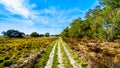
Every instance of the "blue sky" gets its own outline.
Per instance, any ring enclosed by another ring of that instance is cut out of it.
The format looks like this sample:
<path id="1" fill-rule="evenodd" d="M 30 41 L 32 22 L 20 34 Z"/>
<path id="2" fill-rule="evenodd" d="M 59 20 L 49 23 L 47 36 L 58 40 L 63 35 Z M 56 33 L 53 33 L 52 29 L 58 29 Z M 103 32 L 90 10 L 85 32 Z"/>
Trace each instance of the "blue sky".
<path id="1" fill-rule="evenodd" d="M 72 21 L 77 18 L 80 17 L 83 19 L 85 15 L 85 14 L 90 8 L 94 8 L 98 3 L 97 0 L 0 0 L 0 33 L 9 29 L 14 29 L 18 30 L 27 34 L 30 34 L 32 32 L 37 32 L 41 34 L 48 32 L 51 34 L 57 34 L 61 33 L 61 32 L 65 27 L 69 26 Z"/>

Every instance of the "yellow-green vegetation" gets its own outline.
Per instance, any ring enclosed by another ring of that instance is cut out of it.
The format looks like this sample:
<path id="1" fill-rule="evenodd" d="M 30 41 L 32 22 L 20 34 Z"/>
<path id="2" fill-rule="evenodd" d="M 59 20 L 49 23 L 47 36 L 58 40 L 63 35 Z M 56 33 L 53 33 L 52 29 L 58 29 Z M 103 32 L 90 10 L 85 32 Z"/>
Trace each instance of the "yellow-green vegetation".
<path id="1" fill-rule="evenodd" d="M 58 42 L 57 40 L 57 45 L 55 49 L 54 58 L 53 59 L 52 68 L 58 68 L 58 54 L 57 56 L 58 50 Z"/>
<path id="2" fill-rule="evenodd" d="M 69 60 L 66 54 L 62 45 L 62 44 L 61 42 L 60 47 L 62 55 L 63 65 L 64 63 L 64 68 L 73 68 L 73 66 L 71 65 Z"/>
<path id="3" fill-rule="evenodd" d="M 34 68 L 44 68 L 44 66 L 45 66 L 48 59 L 51 51 L 56 41 L 55 41 L 53 42 L 52 43 L 52 44 L 46 48 L 46 52 L 41 54 L 41 58 L 39 60 L 35 66 L 34 64 Z"/>
<path id="4" fill-rule="evenodd" d="M 52 42 L 56 39 L 54 38 L 0 38 L 0 68 L 1 68 L 5 67 L 10 66 L 10 65 L 15 63 L 16 64 L 22 64 L 23 61 L 18 61 L 21 59 L 19 58 L 24 58 L 28 57 L 32 54 L 36 54 L 35 53 L 40 51 L 41 52 L 46 52 L 47 47 L 48 48 L 50 48 L 53 46 L 50 46 L 51 42 Z"/>
<path id="5" fill-rule="evenodd" d="M 64 37 L 77 38 L 85 38 L 94 39 L 92 38 L 106 41 L 113 41 L 120 38 L 120 18 L 119 20 L 120 16 L 119 18 L 120 14 L 120 0 L 96 0 L 100 3 L 98 4 L 93 8 L 87 11 L 85 16 L 84 19 L 80 18 L 76 19 L 72 22 L 71 22 L 70 26 L 65 28 L 61 33 L 60 36 Z"/>

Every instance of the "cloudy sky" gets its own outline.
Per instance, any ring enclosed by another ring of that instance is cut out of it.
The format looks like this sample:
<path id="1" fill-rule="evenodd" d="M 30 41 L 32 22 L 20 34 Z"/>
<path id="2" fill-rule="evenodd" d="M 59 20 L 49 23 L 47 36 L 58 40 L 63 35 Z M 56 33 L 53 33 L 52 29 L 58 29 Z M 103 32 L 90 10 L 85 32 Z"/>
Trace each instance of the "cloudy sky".
<path id="1" fill-rule="evenodd" d="M 85 12 L 87 12 L 87 10 L 94 7 L 98 4 L 97 1 L 98 0 L 0 0 L 0 33 L 9 29 L 13 29 L 18 30 L 27 34 L 30 34 L 32 32 L 37 32 L 41 34 L 44 33 L 49 32 L 51 34 L 58 34 L 67 26 L 69 26 L 72 21 L 77 18 L 80 17 L 83 19 L 85 15 Z"/>

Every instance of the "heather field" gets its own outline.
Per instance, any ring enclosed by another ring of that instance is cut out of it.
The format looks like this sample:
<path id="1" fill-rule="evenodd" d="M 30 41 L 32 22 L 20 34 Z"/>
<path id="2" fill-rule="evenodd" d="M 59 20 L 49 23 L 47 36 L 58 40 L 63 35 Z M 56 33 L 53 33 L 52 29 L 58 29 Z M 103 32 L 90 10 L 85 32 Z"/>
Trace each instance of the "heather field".
<path id="1" fill-rule="evenodd" d="M 33 67 L 36 61 L 40 59 L 38 58 L 40 58 L 42 53 L 45 53 L 47 48 L 51 48 L 52 46 L 53 45 L 49 45 L 57 38 L 11 38 L 13 39 L 7 38 L 2 38 L 1 36 L 0 41 L 0 68 L 7 67 L 11 67 L 13 68 L 17 67 L 22 68 L 20 67 L 25 67 L 30 68 L 28 67 Z"/>
<path id="2" fill-rule="evenodd" d="M 0 0 L 0 68 L 120 68 L 120 0 Z"/>

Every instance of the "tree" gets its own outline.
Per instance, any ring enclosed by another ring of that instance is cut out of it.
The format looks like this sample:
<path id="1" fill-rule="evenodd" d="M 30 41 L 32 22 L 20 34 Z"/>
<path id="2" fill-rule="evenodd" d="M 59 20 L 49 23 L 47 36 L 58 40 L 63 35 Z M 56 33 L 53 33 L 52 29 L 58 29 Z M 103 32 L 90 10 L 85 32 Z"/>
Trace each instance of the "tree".
<path id="1" fill-rule="evenodd" d="M 50 33 L 45 33 L 45 37 L 49 37 L 50 35 Z"/>
<path id="2" fill-rule="evenodd" d="M 106 27 L 105 31 L 106 35 L 106 40 L 113 41 L 115 39 L 119 38 L 120 34 L 119 32 L 120 28 L 119 30 L 120 26 L 118 25 L 120 22 L 120 18 L 119 20 L 120 12 L 120 0 L 100 0 L 100 3 L 105 6 L 104 7 L 102 10 L 103 17 L 105 22 L 106 22 Z"/>
<path id="3" fill-rule="evenodd" d="M 104 5 L 106 7 L 111 6 L 112 9 L 115 9 L 120 8 L 120 0 L 99 0 L 100 2 L 100 4 Z"/>
<path id="4" fill-rule="evenodd" d="M 3 31 L 2 32 L 3 36 L 7 36 L 7 32 Z"/>
<path id="5" fill-rule="evenodd" d="M 22 32 L 17 31 L 19 30 L 9 29 L 11 30 L 7 30 L 7 32 L 2 32 L 6 34 L 6 36 L 7 36 L 11 38 L 21 38 L 25 36 L 26 35 Z"/>
<path id="6" fill-rule="evenodd" d="M 81 39 L 82 35 L 82 29 L 84 22 L 81 18 L 79 18 L 75 20 L 71 23 L 71 25 L 69 29 L 69 36 L 72 37 L 76 37 L 76 38 L 80 37 Z"/>
<path id="7" fill-rule="evenodd" d="M 109 41 L 114 41 L 116 39 L 120 38 L 120 24 L 119 26 L 120 22 L 120 0 L 99 0 L 100 2 L 101 3 L 94 8 L 87 11 L 89 12 L 87 12 L 84 20 L 83 20 L 80 18 L 74 20 L 71 24 L 68 30 L 66 29 L 63 30 L 63 32 L 61 32 L 61 35 L 64 37 L 68 34 L 69 37 L 76 38 L 87 38 L 85 37 L 90 38 L 99 39 Z"/>
<path id="8" fill-rule="evenodd" d="M 44 34 L 41 34 L 38 36 L 43 37 L 44 37 Z"/>
<path id="9" fill-rule="evenodd" d="M 62 37 L 69 37 L 68 31 L 69 33 L 69 27 L 66 27 L 60 35 Z"/>
<path id="10" fill-rule="evenodd" d="M 33 32 L 29 35 L 32 37 L 39 37 L 40 36 L 37 32 Z"/>

